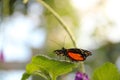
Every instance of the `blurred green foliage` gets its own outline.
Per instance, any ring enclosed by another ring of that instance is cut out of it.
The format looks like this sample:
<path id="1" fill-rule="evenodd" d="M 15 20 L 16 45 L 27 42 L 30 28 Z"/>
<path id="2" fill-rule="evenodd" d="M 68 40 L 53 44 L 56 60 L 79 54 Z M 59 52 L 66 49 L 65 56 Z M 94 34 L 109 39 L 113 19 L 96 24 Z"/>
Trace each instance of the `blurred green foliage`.
<path id="1" fill-rule="evenodd" d="M 92 77 L 92 80 L 120 80 L 120 73 L 116 66 L 113 64 L 109 62 L 108 62 L 104 64 L 100 67 L 96 69 L 95 69 L 94 73 Z"/>

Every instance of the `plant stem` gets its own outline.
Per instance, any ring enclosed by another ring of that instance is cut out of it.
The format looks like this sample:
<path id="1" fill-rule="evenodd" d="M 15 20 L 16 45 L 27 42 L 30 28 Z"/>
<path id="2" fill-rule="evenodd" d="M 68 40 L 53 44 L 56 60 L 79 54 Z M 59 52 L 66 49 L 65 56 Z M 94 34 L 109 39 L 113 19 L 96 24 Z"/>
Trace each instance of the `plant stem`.
<path id="1" fill-rule="evenodd" d="M 84 62 L 82 61 L 83 62 L 79 62 L 79 71 L 82 71 L 80 72 L 85 73 Z"/>
<path id="2" fill-rule="evenodd" d="M 70 37 L 73 43 L 74 47 L 77 47 L 75 41 L 75 40 L 70 30 L 67 25 L 57 13 L 58 12 L 56 12 L 47 4 L 42 0 L 36 0 L 39 2 L 51 12 L 56 18 L 60 23 L 62 26 L 66 31 Z"/>
<path id="3" fill-rule="evenodd" d="M 36 0 L 40 3 L 51 12 L 60 23 L 65 30 L 68 34 L 70 38 L 71 39 L 73 44 L 76 49 L 77 47 L 74 36 L 72 34 L 69 28 L 68 27 L 68 26 L 62 19 L 58 14 L 56 11 L 55 11 L 47 4 L 42 0 Z M 80 66 L 80 71 L 84 73 L 85 71 L 84 66 L 84 62 L 79 62 Z"/>

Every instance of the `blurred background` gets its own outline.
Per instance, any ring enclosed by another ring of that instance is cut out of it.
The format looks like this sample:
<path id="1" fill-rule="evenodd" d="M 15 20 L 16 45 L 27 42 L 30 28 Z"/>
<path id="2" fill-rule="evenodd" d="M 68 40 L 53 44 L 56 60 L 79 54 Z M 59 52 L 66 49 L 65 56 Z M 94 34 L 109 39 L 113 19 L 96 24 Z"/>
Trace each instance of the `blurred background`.
<path id="1" fill-rule="evenodd" d="M 66 32 L 62 27 L 61 25 L 49 11 L 43 6 L 35 0 L 30 0 L 25 5 L 25 0 L 24 1 L 20 0 L 0 0 L 0 80 L 20 80 L 22 76 L 22 75 L 25 71 L 25 67 L 28 62 L 30 62 L 32 56 L 39 54 L 43 54 L 48 56 L 52 58 L 57 58 L 57 56 L 52 52 L 57 49 L 61 49 L 62 47 L 69 48 L 73 47 L 72 41 L 71 40 Z M 120 12 L 118 8 L 120 7 L 120 1 L 118 0 L 43 0 L 52 7 L 62 18 L 67 24 L 72 31 L 73 34 L 75 38 L 77 45 L 78 48 L 86 49 L 91 51 L 93 55 L 87 58 L 86 62 L 85 60 L 85 65 L 86 73 L 89 74 L 89 78 L 92 74 L 94 69 L 95 69 L 104 63 L 108 61 L 113 63 L 120 69 L 120 16 Z M 74 71 L 70 73 L 60 77 L 59 76 L 59 80 L 74 80 L 75 73 L 75 69 Z M 34 78 L 30 78 L 30 80 L 44 80 L 37 77 L 32 77 Z"/>

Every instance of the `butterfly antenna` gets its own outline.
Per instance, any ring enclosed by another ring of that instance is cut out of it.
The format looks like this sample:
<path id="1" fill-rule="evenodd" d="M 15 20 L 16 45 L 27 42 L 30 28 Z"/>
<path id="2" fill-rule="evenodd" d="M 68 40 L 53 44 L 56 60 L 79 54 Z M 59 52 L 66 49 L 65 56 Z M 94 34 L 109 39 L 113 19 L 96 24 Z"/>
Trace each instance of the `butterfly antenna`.
<path id="1" fill-rule="evenodd" d="M 62 45 L 53 40 L 51 40 L 52 42 L 60 46 L 61 48 L 62 46 Z"/>
<path id="2" fill-rule="evenodd" d="M 65 44 L 66 36 L 65 34 L 63 45 L 64 48 L 65 46 Z"/>

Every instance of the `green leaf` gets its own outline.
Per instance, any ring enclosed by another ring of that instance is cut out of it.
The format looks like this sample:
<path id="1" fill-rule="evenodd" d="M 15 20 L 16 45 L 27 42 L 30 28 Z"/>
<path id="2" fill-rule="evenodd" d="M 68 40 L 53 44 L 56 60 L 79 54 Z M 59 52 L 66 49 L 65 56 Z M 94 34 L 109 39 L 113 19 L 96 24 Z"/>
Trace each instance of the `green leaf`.
<path id="1" fill-rule="evenodd" d="M 120 74 L 117 68 L 114 64 L 108 62 L 106 63 L 99 68 L 94 71 L 92 78 L 92 80 L 120 80 Z"/>
<path id="2" fill-rule="evenodd" d="M 34 75 L 38 75 L 48 80 L 49 76 L 47 72 L 39 65 L 33 63 L 29 63 L 26 67 L 27 74 L 28 73 Z"/>
<path id="3" fill-rule="evenodd" d="M 74 64 L 70 62 L 63 61 L 59 61 L 47 58 L 48 57 L 40 56 L 35 56 L 37 57 L 33 57 L 32 62 L 33 63 L 39 65 L 44 71 L 48 72 L 52 79 L 53 78 L 63 74 L 67 73 L 71 71 L 74 66 L 75 68 L 75 64 Z"/>
<path id="4" fill-rule="evenodd" d="M 40 55 L 38 56 L 33 57 L 31 63 L 28 64 L 26 68 L 26 72 L 29 74 L 42 76 L 44 78 L 48 80 L 50 79 L 55 80 L 56 80 L 57 75 L 58 76 L 69 72 L 73 70 L 71 69 L 77 66 L 76 65 L 70 62 L 62 61 L 60 61 L 48 58 L 49 57 L 41 56 Z"/>
<path id="5" fill-rule="evenodd" d="M 24 73 L 21 80 L 25 80 L 29 78 L 30 74 L 26 73 Z"/>

